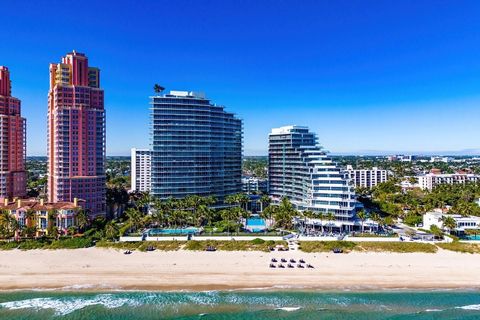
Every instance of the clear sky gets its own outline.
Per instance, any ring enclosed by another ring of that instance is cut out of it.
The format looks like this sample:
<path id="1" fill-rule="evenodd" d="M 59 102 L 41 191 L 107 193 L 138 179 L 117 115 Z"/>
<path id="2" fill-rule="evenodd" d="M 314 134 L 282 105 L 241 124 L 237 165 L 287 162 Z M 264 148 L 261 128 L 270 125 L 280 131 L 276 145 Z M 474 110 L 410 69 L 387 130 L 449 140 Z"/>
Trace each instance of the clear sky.
<path id="1" fill-rule="evenodd" d="M 334 153 L 462 151 L 480 152 L 480 1 L 437 0 L 371 1 L 364 0 L 336 1 L 262 1 L 258 0 L 176 1 L 4 1 L 0 2 L 0 64 L 10 67 L 14 95 L 23 101 L 23 113 L 28 119 L 28 155 L 44 155 L 46 151 L 46 118 L 48 85 L 48 65 L 73 49 L 87 54 L 91 65 L 101 68 L 102 85 L 105 90 L 107 117 L 107 155 L 127 155 L 131 147 L 149 147 L 149 98 L 154 83 L 159 83 L 168 89 L 202 91 L 217 104 L 222 104 L 244 120 L 244 155 L 266 155 L 268 131 L 273 127 L 291 124 L 306 125 L 318 133 L 321 144 Z"/>

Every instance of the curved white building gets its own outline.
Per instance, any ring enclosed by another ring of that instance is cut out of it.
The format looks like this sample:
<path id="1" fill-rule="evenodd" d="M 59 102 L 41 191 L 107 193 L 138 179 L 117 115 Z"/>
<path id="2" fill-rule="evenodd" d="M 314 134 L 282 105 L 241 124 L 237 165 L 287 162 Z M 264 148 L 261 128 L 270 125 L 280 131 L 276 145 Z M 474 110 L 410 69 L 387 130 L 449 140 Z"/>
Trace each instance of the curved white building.
<path id="1" fill-rule="evenodd" d="M 330 159 L 318 144 L 316 135 L 303 126 L 287 126 L 279 128 L 274 128 L 269 135 L 269 176 L 270 194 L 273 200 L 277 201 L 284 197 L 288 197 L 298 210 L 309 210 L 320 213 L 334 213 L 337 221 L 336 226 L 342 229 L 351 230 L 350 226 L 354 226 L 355 210 L 357 203 L 354 189 L 349 180 L 339 167 Z"/>

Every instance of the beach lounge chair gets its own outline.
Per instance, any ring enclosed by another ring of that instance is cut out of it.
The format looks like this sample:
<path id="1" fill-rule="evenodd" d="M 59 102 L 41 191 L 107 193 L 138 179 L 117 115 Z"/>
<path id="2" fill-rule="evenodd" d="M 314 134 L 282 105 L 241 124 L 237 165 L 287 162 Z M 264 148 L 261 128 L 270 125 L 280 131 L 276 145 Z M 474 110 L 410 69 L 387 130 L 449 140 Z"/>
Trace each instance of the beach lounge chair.
<path id="1" fill-rule="evenodd" d="M 287 266 L 289 267 L 287 268 L 294 268 L 294 266 L 293 265 L 289 263 Z"/>
<path id="2" fill-rule="evenodd" d="M 301 263 L 305 263 L 304 259 L 300 259 L 299 262 Z"/>
<path id="3" fill-rule="evenodd" d="M 280 268 L 284 268 L 286 267 L 282 264 L 279 264 L 278 267 Z"/>
<path id="4" fill-rule="evenodd" d="M 305 267 L 301 264 L 297 264 L 297 268 L 303 268 Z"/>
<path id="5" fill-rule="evenodd" d="M 282 257 L 281 262 L 286 263 L 287 261 L 287 260 L 283 258 Z"/>
<path id="6" fill-rule="evenodd" d="M 276 268 L 275 264 L 272 263 L 268 266 L 271 268 Z"/>
<path id="7" fill-rule="evenodd" d="M 295 259 L 290 259 L 291 264 L 292 263 L 296 263 Z"/>
<path id="8" fill-rule="evenodd" d="M 314 268 L 314 266 L 310 264 L 307 264 L 307 268 Z"/>
<path id="9" fill-rule="evenodd" d="M 272 257 L 271 262 L 277 262 L 277 259 L 273 258 Z"/>

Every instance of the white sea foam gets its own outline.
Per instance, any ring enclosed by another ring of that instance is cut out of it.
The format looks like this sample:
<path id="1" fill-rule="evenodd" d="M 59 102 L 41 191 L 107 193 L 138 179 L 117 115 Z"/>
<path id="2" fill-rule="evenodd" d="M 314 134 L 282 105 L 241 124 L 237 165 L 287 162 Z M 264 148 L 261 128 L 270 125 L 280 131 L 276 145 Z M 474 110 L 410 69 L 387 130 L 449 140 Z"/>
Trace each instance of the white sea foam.
<path id="1" fill-rule="evenodd" d="M 135 306 L 139 304 L 132 299 L 122 298 L 116 298 L 109 294 L 100 294 L 102 295 L 97 295 L 90 298 L 70 298 L 66 299 L 58 298 L 38 298 L 22 300 L 0 303 L 0 308 L 13 309 L 53 309 L 56 315 L 65 315 L 84 308 L 88 306 L 99 305 L 109 309 L 116 308 L 126 305 L 131 306 Z"/>
<path id="2" fill-rule="evenodd" d="M 279 307 L 281 308 L 277 308 L 276 310 L 280 310 L 288 312 L 290 312 L 296 311 L 302 308 L 300 307 Z"/>
<path id="3" fill-rule="evenodd" d="M 425 312 L 440 312 L 444 310 L 441 309 L 426 309 Z"/>
<path id="4" fill-rule="evenodd" d="M 473 305 L 468 305 L 464 306 L 456 307 L 456 309 L 471 310 L 476 310 L 480 311 L 480 304 L 475 304 Z"/>

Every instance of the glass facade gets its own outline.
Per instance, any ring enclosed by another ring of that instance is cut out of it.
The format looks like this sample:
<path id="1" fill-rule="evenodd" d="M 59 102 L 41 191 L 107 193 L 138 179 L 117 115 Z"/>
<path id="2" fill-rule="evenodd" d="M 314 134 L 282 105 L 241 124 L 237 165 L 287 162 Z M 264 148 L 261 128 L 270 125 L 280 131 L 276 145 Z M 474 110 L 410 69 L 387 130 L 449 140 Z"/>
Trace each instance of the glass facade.
<path id="1" fill-rule="evenodd" d="M 242 164 L 242 121 L 230 113 L 224 111 L 224 107 L 215 105 L 201 95 L 196 93 L 179 91 L 164 95 L 151 97 L 152 169 L 151 190 L 153 195 L 162 199 L 170 197 L 183 198 L 188 195 L 215 196 L 220 202 L 226 195 L 241 192 L 242 188 L 241 180 Z"/>
<path id="2" fill-rule="evenodd" d="M 330 212 L 335 213 L 336 219 L 346 221 L 354 218 L 355 213 L 356 199 L 353 187 L 338 166 L 329 158 L 318 144 L 316 135 L 308 130 L 308 128 L 299 126 L 288 126 L 271 130 L 269 137 L 269 180 L 270 194 L 274 200 L 279 200 L 283 197 L 288 197 L 299 210 L 308 210 L 325 213 Z"/>

